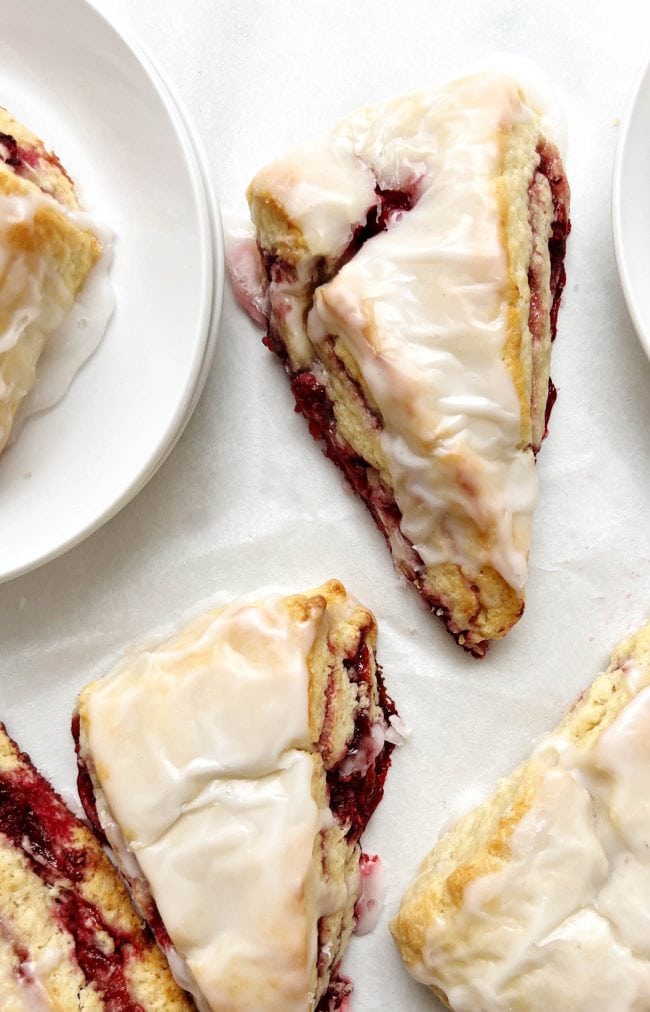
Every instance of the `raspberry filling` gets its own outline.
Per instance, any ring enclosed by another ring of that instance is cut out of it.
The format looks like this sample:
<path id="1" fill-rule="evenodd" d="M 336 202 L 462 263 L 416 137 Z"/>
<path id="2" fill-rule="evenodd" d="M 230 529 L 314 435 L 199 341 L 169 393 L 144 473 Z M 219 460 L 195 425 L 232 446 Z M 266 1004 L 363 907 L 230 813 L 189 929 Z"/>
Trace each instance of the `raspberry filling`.
<path id="1" fill-rule="evenodd" d="M 564 264 L 566 249 L 566 243 L 571 227 L 567 209 L 569 205 L 569 189 L 557 148 L 545 141 L 537 150 L 541 160 L 537 172 L 547 179 L 550 188 L 553 207 L 552 233 L 548 243 L 551 273 L 550 278 L 551 303 L 550 316 L 551 340 L 555 340 L 557 329 L 557 319 L 562 295 L 566 282 L 566 274 Z M 535 321 L 540 301 L 538 279 L 530 273 L 529 282 L 531 301 L 529 320 L 529 327 L 534 341 L 537 327 Z M 545 428 L 543 439 L 548 435 L 548 425 L 552 410 L 557 398 L 557 388 L 549 377 L 545 411 Z"/>
<path id="2" fill-rule="evenodd" d="M 377 198 L 377 204 L 368 211 L 365 223 L 356 227 L 349 243 L 336 266 L 337 273 L 361 248 L 366 241 L 383 231 L 387 230 L 392 224 L 398 221 L 403 213 L 411 210 L 417 200 L 417 189 L 415 185 L 407 190 L 399 190 L 381 189 L 377 184 L 375 191 Z"/>
<path id="3" fill-rule="evenodd" d="M 75 845 L 75 832 L 81 825 L 47 782 L 33 767 L 28 756 L 21 753 L 20 760 L 28 767 L 0 773 L 0 833 L 24 854 L 30 868 L 52 892 L 52 917 L 74 940 L 76 961 L 89 982 L 93 982 L 101 994 L 108 1012 L 144 1012 L 142 1005 L 131 998 L 125 969 L 129 959 L 140 951 L 138 941 L 105 921 L 99 908 L 83 897 L 83 886 L 94 870 L 97 860 L 93 854 Z"/>
<path id="4" fill-rule="evenodd" d="M 384 784 L 391 760 L 390 758 L 394 745 L 382 739 L 378 742 L 367 710 L 360 710 L 356 717 L 353 735 L 347 747 L 347 753 L 338 765 L 326 773 L 329 792 L 329 806 L 336 820 L 343 826 L 347 826 L 347 839 L 350 844 L 356 844 L 383 795 Z M 372 685 L 371 661 L 372 653 L 367 641 L 367 630 L 363 630 L 356 653 L 344 661 L 350 683 L 360 685 L 365 683 L 371 691 Z M 375 673 L 380 705 L 387 726 L 391 716 L 396 714 L 396 706 L 385 690 L 381 669 L 377 667 Z"/>
<path id="5" fill-rule="evenodd" d="M 353 734 L 344 756 L 338 764 L 327 772 L 330 810 L 338 823 L 347 828 L 347 840 L 352 845 L 357 843 L 381 799 L 394 745 L 373 733 L 373 726 L 366 709 L 357 713 Z M 373 682 L 371 663 L 373 656 L 367 637 L 369 629 L 361 629 L 356 651 L 343 661 L 350 682 L 372 690 Z M 341 1012 L 348 1007 L 352 986 L 350 980 L 340 974 L 340 964 L 336 964 L 332 971 L 328 987 L 318 1003 L 316 1012 Z M 374 666 L 379 705 L 386 725 L 397 712 L 394 701 L 387 695 L 380 666 Z M 322 925 L 319 923 L 319 974 L 323 972 L 326 962 Z"/>
<path id="6" fill-rule="evenodd" d="M 40 163 L 45 162 L 54 168 L 71 182 L 70 177 L 56 156 L 51 152 L 47 152 L 37 147 L 26 147 L 18 143 L 14 136 L 0 131 L 0 162 L 12 169 L 15 175 L 29 180 L 37 185 L 41 191 L 47 194 L 51 193 L 47 174 L 40 171 L 44 166 Z"/>
<path id="7" fill-rule="evenodd" d="M 14 169 L 18 175 L 22 174 L 21 170 L 24 166 L 33 167 L 37 165 L 39 156 L 37 151 L 33 149 L 28 149 L 19 145 L 15 138 L 11 135 L 0 132 L 0 159 L 8 166 Z"/>
<path id="8" fill-rule="evenodd" d="M 5 164 L 14 169 L 18 168 L 22 163 L 23 159 L 22 154 L 14 137 L 10 135 L 0 132 L 0 157 Z"/>
<path id="9" fill-rule="evenodd" d="M 549 251 L 551 266 L 551 275 L 550 284 L 552 296 L 551 319 L 551 337 L 555 339 L 557 327 L 557 318 L 562 294 L 566 281 L 566 274 L 564 265 L 567 238 L 571 230 L 571 224 L 568 216 L 569 198 L 569 189 L 559 153 L 555 147 L 547 142 L 539 148 L 540 160 L 539 170 L 548 180 L 551 191 L 554 212 L 551 237 L 549 241 Z"/>

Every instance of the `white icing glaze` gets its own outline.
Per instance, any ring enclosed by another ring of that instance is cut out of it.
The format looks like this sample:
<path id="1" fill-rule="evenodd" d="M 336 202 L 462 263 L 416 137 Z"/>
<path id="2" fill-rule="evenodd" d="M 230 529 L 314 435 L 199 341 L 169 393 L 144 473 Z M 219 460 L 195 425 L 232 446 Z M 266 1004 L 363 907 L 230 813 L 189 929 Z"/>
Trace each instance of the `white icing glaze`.
<path id="1" fill-rule="evenodd" d="M 129 848 L 120 828 L 109 810 L 102 787 L 96 787 L 94 794 L 95 807 L 100 823 L 120 869 L 133 886 L 145 880 L 137 860 Z M 199 1012 L 210 1012 L 210 1008 L 202 995 L 199 987 L 185 959 L 173 946 L 168 945 L 165 949 L 165 954 L 174 977 L 180 986 L 192 996 Z"/>
<path id="2" fill-rule="evenodd" d="M 451 561 L 471 570 L 488 562 L 514 587 L 520 590 L 526 581 L 531 516 L 536 501 L 537 481 L 532 451 L 520 449 L 520 407 L 512 377 L 501 356 L 506 340 L 506 295 L 509 283 L 500 212 L 494 182 L 500 166 L 500 127 L 532 118 L 511 79 L 484 75 L 458 82 L 441 91 L 387 104 L 369 123 L 352 123 L 358 157 L 372 168 L 383 189 L 407 189 L 418 178 L 416 205 L 389 229 L 369 240 L 335 278 L 317 291 L 308 329 L 315 342 L 325 333 L 339 336 L 350 350 L 383 417 L 382 442 L 402 516 L 401 527 L 427 565 Z M 465 553 L 468 520 L 488 534 L 485 558 L 468 558 Z"/>
<path id="3" fill-rule="evenodd" d="M 534 754 L 548 766 L 528 811 L 512 833 L 510 857 L 501 871 L 474 880 L 465 888 L 462 907 L 453 917 L 438 918 L 428 926 L 422 962 L 414 971 L 419 980 L 442 987 L 456 1012 L 511 1010 L 519 1012 L 548 1009 L 558 1012 L 638 1012 L 650 1007 L 650 691 L 645 674 L 645 688 L 638 677 L 636 694 L 597 739 L 588 745 L 575 745 L 554 735 Z"/>
<path id="4" fill-rule="evenodd" d="M 516 80 L 524 94 L 526 103 L 538 113 L 541 131 L 555 143 L 564 162 L 568 151 L 568 125 L 565 111 L 551 81 L 537 64 L 529 58 L 522 55 L 504 51 L 496 51 L 485 55 L 478 60 L 473 61 L 465 70 L 468 75 L 483 72 L 505 74 Z"/>
<path id="5" fill-rule="evenodd" d="M 82 715 L 90 752 L 110 816 L 118 824 L 148 883 L 184 969 L 188 969 L 208 1008 L 298 1010 L 309 1008 L 310 975 L 316 959 L 318 918 L 338 901 L 316 879 L 312 857 L 322 818 L 311 792 L 312 757 L 302 749 L 310 746 L 308 710 L 308 655 L 318 630 L 321 612 L 316 608 L 300 622 L 291 617 L 277 596 L 256 605 L 241 601 L 194 619 L 181 633 L 147 653 L 126 659 L 112 675 L 95 684 Z"/>
<path id="6" fill-rule="evenodd" d="M 53 265 L 37 253 L 25 249 L 19 254 L 14 247 L 9 247 L 5 237 L 8 229 L 20 225 L 31 227 L 36 210 L 44 198 L 31 191 L 24 195 L 0 195 L 0 275 L 3 279 L 0 295 L 0 309 L 2 325 L 0 329 L 0 353 L 6 353 L 17 345 L 27 327 L 36 320 L 43 320 L 45 325 L 52 329 L 58 325 L 70 307 L 72 300 L 70 294 L 60 283 Z"/>
<path id="7" fill-rule="evenodd" d="M 411 731 L 401 717 L 397 714 L 392 714 L 389 719 L 389 726 L 385 733 L 385 740 L 399 747 L 405 744 L 410 737 Z"/>
<path id="8" fill-rule="evenodd" d="M 174 977 L 178 984 L 193 997 L 196 1006 L 199 1012 L 211 1012 L 210 1007 L 201 993 L 196 980 L 190 970 L 185 959 L 180 955 L 176 949 L 167 947 L 165 950 L 165 954 Z"/>
<path id="9" fill-rule="evenodd" d="M 386 728 L 382 722 L 376 722 L 371 725 L 369 734 L 363 738 L 354 752 L 349 752 L 343 759 L 338 767 L 340 775 L 345 778 L 354 774 L 365 776 L 369 769 L 373 765 L 384 747 L 386 739 Z"/>
<path id="10" fill-rule="evenodd" d="M 327 146 L 318 139 L 303 145 L 291 156 L 267 167 L 264 171 L 265 187 L 270 190 L 285 209 L 290 219 L 300 230 L 313 256 L 333 257 L 342 251 L 349 241 L 351 224 L 363 221 L 369 208 L 376 204 L 375 180 L 370 167 L 359 158 L 354 135 L 344 128 L 329 134 Z"/>
<path id="11" fill-rule="evenodd" d="M 22 403 L 14 423 L 12 441 L 16 438 L 27 418 L 56 404 L 64 397 L 79 370 L 97 348 L 105 332 L 115 308 L 115 295 L 110 278 L 110 270 L 113 258 L 113 233 L 87 214 L 69 214 L 81 228 L 92 230 L 103 245 L 100 256 L 62 324 L 50 335 L 38 365 L 36 382 Z"/>
<path id="12" fill-rule="evenodd" d="M 415 94 L 356 112 L 319 141 L 307 145 L 260 173 L 252 188 L 272 195 L 302 232 L 309 250 L 298 266 L 311 270 L 320 255 L 334 264 L 376 198 L 374 188 L 415 192 L 417 200 L 411 210 L 394 214 L 387 230 L 369 239 L 329 282 L 317 288 L 307 324 L 308 337 L 315 346 L 329 335 L 339 337 L 355 360 L 384 421 L 381 441 L 400 511 L 403 531 L 427 565 L 455 562 L 470 575 L 488 563 L 512 586 L 520 591 L 526 582 L 532 511 L 538 494 L 533 452 L 521 446 L 521 411 L 514 380 L 502 357 L 507 335 L 507 304 L 510 280 L 502 230 L 502 213 L 494 182 L 501 168 L 503 131 L 520 123 L 538 130 L 541 116 L 523 100 L 516 80 L 503 74 L 483 73 L 456 81 L 436 91 Z M 304 307 L 289 283 L 270 286 L 271 305 L 291 339 L 297 364 L 305 361 L 300 336 Z M 528 165 L 522 166 L 523 186 L 531 179 L 539 158 L 531 147 Z"/>
<path id="13" fill-rule="evenodd" d="M 21 964 L 21 973 L 28 1001 L 28 1008 L 34 1012 L 45 1012 L 55 1008 L 47 988 L 47 978 L 69 955 L 55 946 L 49 946 L 39 953 L 37 958 L 26 961 Z"/>
<path id="14" fill-rule="evenodd" d="M 312 854 L 319 827 L 319 812 L 311 794 L 312 762 L 307 754 L 293 749 L 280 760 L 285 767 L 253 781 L 248 779 L 214 780 L 195 801 L 185 806 L 174 824 L 155 843 L 136 849 L 138 861 L 152 888 L 160 913 L 176 947 L 183 955 L 209 1006 L 217 1011 L 222 1008 L 302 1010 L 309 1006 L 310 974 L 317 955 L 316 913 L 306 909 L 304 894 L 314 890 Z"/>
<path id="15" fill-rule="evenodd" d="M 86 213 L 69 211 L 35 188 L 23 195 L 0 195 L 0 275 L 3 279 L 0 289 L 0 447 L 6 442 L 10 428 L 12 441 L 17 437 L 27 417 L 57 403 L 65 394 L 77 371 L 99 344 L 114 308 L 114 295 L 108 278 L 112 256 L 112 235 Z M 102 253 L 75 301 L 67 287 L 62 284 L 56 263 L 38 249 L 19 251 L 5 240 L 7 228 L 21 221 L 30 226 L 38 207 L 46 203 L 53 204 L 81 229 L 92 231 L 102 241 Z M 38 363 L 36 381 L 32 386 L 32 373 L 21 368 L 18 357 L 20 342 L 41 342 L 46 338 L 45 350 Z M 6 406 L 17 401 L 23 402 L 12 423 Z"/>
<path id="16" fill-rule="evenodd" d="M 127 877 L 135 881 L 141 876 L 139 864 L 127 845 L 121 830 L 114 818 L 106 802 L 104 792 L 101 788 L 97 788 L 94 797 L 96 813 L 107 840 L 119 864 L 120 868 Z"/>

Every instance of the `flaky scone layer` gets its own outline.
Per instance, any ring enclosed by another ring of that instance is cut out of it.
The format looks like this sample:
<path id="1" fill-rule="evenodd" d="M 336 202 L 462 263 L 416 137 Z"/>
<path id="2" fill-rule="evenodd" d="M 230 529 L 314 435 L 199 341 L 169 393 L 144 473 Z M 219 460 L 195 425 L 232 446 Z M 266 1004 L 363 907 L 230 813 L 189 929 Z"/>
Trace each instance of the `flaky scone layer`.
<path id="1" fill-rule="evenodd" d="M 49 1009 L 63 1012 L 181 1012 L 192 1007 L 178 988 L 161 953 L 133 907 L 122 880 L 89 829 L 73 814 L 0 726 L 0 1007 L 15 1012 Z"/>
<path id="2" fill-rule="evenodd" d="M 609 669 L 595 680 L 555 730 L 485 803 L 459 821 L 432 849 L 404 898 L 391 930 L 408 970 L 454 1010 L 464 1009 L 573 1012 L 615 1008 L 623 1012 L 649 1007 L 650 995 L 650 950 L 646 935 L 650 916 L 647 889 L 650 873 L 647 842 L 650 837 L 648 790 L 650 770 L 650 624 L 615 648 Z"/>
<path id="3" fill-rule="evenodd" d="M 334 580 L 315 590 L 297 596 L 242 599 L 198 615 L 178 632 L 149 650 L 132 653 L 112 674 L 88 686 L 81 695 L 75 724 L 80 766 L 80 793 L 89 816 L 104 831 L 141 907 L 169 957 L 176 976 L 193 993 L 199 1009 L 240 1009 L 293 1010 L 337 1008 L 349 988 L 338 977 L 338 965 L 356 922 L 355 906 L 360 894 L 359 837 L 382 793 L 391 747 L 385 737 L 392 708 L 375 663 L 376 620 Z M 247 844 L 233 852 L 231 842 L 242 837 Z"/>
<path id="4" fill-rule="evenodd" d="M 462 645 L 482 655 L 489 640 L 505 635 L 522 613 L 531 518 L 536 498 L 534 455 L 545 433 L 549 387 L 550 348 L 563 281 L 562 261 L 568 224 L 568 189 L 557 151 L 544 135 L 540 116 L 527 104 L 512 79 L 487 74 L 456 81 L 437 92 L 417 94 L 354 114 L 325 136 L 260 171 L 249 188 L 248 197 L 267 276 L 268 345 L 283 358 L 299 408 L 331 458 L 341 467 L 387 538 L 397 566 L 412 581 Z"/>

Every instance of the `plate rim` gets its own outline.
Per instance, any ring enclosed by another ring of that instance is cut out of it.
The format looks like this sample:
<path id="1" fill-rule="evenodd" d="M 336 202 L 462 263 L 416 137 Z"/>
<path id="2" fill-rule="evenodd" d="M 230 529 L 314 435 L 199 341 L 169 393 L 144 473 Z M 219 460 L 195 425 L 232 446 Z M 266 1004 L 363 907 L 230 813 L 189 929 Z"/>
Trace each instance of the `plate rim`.
<path id="1" fill-rule="evenodd" d="M 217 342 L 223 298 L 225 268 L 222 225 L 205 151 L 196 130 L 163 70 L 137 38 L 117 21 L 110 19 L 89 0 L 77 0 L 78 5 L 87 9 L 125 46 L 140 66 L 165 107 L 180 143 L 187 163 L 201 230 L 202 268 L 201 301 L 198 330 L 202 337 L 194 353 L 191 372 L 192 376 L 172 417 L 154 445 L 153 451 L 121 493 L 100 512 L 71 535 L 28 561 L 18 563 L 0 571 L 0 585 L 32 572 L 65 554 L 96 532 L 123 509 L 148 483 L 170 454 L 184 431 L 197 405 L 209 373 Z"/>
<path id="2" fill-rule="evenodd" d="M 613 243 L 619 281 L 623 292 L 625 303 L 639 341 L 646 354 L 650 359 L 650 331 L 644 324 L 630 277 L 625 250 L 625 240 L 621 209 L 621 200 L 629 137 L 640 93 L 645 80 L 650 76 L 650 54 L 647 54 L 636 71 L 625 102 L 621 119 L 612 172 L 611 201 L 611 223 Z"/>
<path id="3" fill-rule="evenodd" d="M 153 468 L 141 485 L 133 494 L 133 499 L 168 458 L 185 430 L 197 406 L 208 378 L 218 341 L 225 283 L 225 257 L 222 219 L 210 173 L 209 163 L 203 143 L 197 130 L 157 60 L 128 30 L 118 25 L 118 33 L 129 42 L 132 48 L 166 91 L 166 96 L 176 109 L 182 121 L 196 159 L 203 186 L 209 223 L 209 237 L 212 254 L 212 296 L 204 352 L 196 381 L 184 416 L 159 459 L 153 464 Z M 105 16 L 98 10 L 90 0 L 83 0 L 106 20 Z M 113 22 L 108 23 L 115 28 Z"/>

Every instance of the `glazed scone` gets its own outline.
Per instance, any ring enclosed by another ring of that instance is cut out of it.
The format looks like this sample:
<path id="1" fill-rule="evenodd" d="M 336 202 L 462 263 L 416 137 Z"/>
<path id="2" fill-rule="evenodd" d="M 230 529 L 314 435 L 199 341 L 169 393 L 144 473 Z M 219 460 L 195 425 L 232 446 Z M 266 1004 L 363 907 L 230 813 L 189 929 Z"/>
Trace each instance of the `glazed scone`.
<path id="1" fill-rule="evenodd" d="M 4 1012 L 173 1012 L 188 1012 L 194 1007 L 175 983 L 164 957 L 132 905 L 123 882 L 92 832 L 68 810 L 62 800 L 7 735 L 4 725 L 0 724 L 0 1006 Z"/>
<path id="2" fill-rule="evenodd" d="M 100 254 L 100 242 L 78 213 L 80 209 L 74 186 L 56 156 L 46 151 L 41 141 L 0 107 L 0 453 L 7 443 L 17 411 L 36 381 L 37 365 L 48 339 L 62 324 Z"/>
<path id="3" fill-rule="evenodd" d="M 298 409 L 306 416 L 310 429 L 365 502 L 386 537 L 396 563 L 463 646 L 481 656 L 490 640 L 505 635 L 523 612 L 532 515 L 537 495 L 535 461 L 554 394 L 549 375 L 551 346 L 564 279 L 563 258 L 568 229 L 569 191 L 558 151 L 545 132 L 545 121 L 511 77 L 485 73 L 358 111 L 325 135 L 261 170 L 249 186 L 248 198 L 261 258 L 264 293 L 254 295 L 256 265 L 241 243 L 231 257 L 231 271 L 241 300 L 257 319 L 263 311 L 269 323 L 265 343 L 280 356 L 290 377 Z"/>
<path id="4" fill-rule="evenodd" d="M 355 924 L 361 888 L 359 837 L 382 795 L 392 745 L 386 737 L 394 710 L 375 662 L 376 623 L 372 615 L 333 580 L 317 590 L 292 597 L 269 595 L 259 600 L 241 599 L 196 617 L 178 633 L 153 648 L 126 658 L 112 674 L 89 685 L 81 694 L 74 726 L 80 767 L 79 790 L 88 816 L 103 830 L 180 983 L 193 994 L 199 1010 L 303 1012 L 341 1008 L 350 985 L 339 974 L 340 961 Z"/>
<path id="5" fill-rule="evenodd" d="M 595 680 L 553 733 L 536 748 L 531 758 L 500 784 L 493 796 L 444 835 L 423 863 L 418 876 L 407 893 L 391 929 L 408 970 L 456 1012 L 543 1012 L 643 1012 L 650 1004 L 650 623 L 616 648 L 609 669 Z"/>

